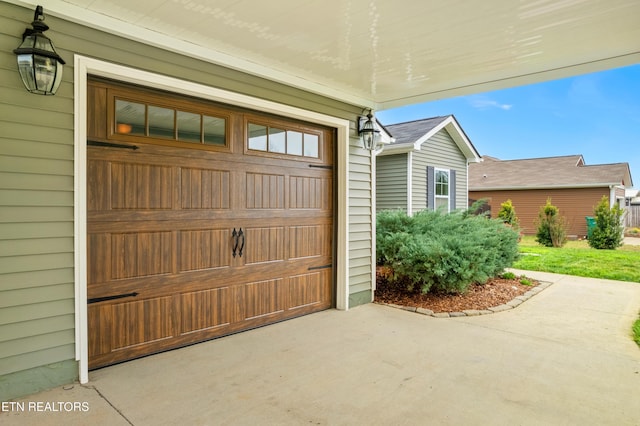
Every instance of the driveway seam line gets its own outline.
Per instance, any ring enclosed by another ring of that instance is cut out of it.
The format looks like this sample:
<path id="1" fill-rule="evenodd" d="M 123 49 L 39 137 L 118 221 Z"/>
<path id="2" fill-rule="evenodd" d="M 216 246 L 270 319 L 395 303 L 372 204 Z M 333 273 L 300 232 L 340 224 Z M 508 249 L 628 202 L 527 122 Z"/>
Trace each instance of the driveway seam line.
<path id="1" fill-rule="evenodd" d="M 107 398 L 94 386 L 86 385 L 81 385 L 84 387 L 88 389 L 92 389 L 93 390 L 123 418 L 129 425 L 134 426 L 135 426 L 122 412 L 119 408 L 118 408 Z"/>

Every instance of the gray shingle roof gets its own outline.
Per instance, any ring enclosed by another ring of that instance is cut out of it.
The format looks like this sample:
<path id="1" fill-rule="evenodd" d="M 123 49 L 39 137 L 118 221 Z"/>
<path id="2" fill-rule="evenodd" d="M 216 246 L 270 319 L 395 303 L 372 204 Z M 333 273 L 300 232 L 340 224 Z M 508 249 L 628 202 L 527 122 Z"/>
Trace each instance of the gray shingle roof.
<path id="1" fill-rule="evenodd" d="M 483 162 L 469 164 L 469 190 L 518 189 L 554 187 L 590 187 L 616 185 L 633 186 L 628 163 L 622 163 L 595 165 L 585 165 L 581 155 L 514 160 L 499 160 L 485 155 Z"/>
<path id="2" fill-rule="evenodd" d="M 450 117 L 451 116 L 440 116 L 431 118 L 423 119 L 407 122 L 389 125 L 385 125 L 385 129 L 396 139 L 393 145 L 402 144 L 412 144 Z"/>

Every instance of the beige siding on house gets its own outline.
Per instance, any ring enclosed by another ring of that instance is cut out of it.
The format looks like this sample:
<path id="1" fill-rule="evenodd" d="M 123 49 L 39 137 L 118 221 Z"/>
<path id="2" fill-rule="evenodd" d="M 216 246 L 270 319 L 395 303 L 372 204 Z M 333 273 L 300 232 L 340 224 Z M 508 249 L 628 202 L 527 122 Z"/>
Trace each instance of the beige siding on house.
<path id="1" fill-rule="evenodd" d="M 369 153 L 359 148 L 354 124 L 362 109 L 287 86 L 159 49 L 49 16 L 46 22 L 52 28 L 47 33 L 66 62 L 63 83 L 57 95 L 47 97 L 28 94 L 22 86 L 12 50 L 19 45 L 22 33 L 32 20 L 33 10 L 0 2 L 0 129 L 0 261 L 0 374 L 5 375 L 74 358 L 74 285 L 73 260 L 74 201 L 73 57 L 75 53 L 261 98 L 345 119 L 352 121 L 349 167 L 350 245 L 349 260 L 352 266 L 349 271 L 352 306 L 371 299 L 372 251 L 371 169 Z M 7 400 L 13 384 L 0 381 L 0 400 Z M 59 381 L 71 381 L 74 377 L 61 377 Z M 11 374 L 12 380 L 20 380 L 20 375 Z M 38 384 L 34 384 L 32 391 L 38 390 Z"/>
<path id="2" fill-rule="evenodd" d="M 587 234 L 586 216 L 593 216 L 595 207 L 604 195 L 609 196 L 609 188 L 585 188 L 581 189 L 521 190 L 489 191 L 470 191 L 469 198 L 475 200 L 488 199 L 491 207 L 491 216 L 496 218 L 501 204 L 510 198 L 519 220 L 521 228 L 526 235 L 535 235 L 537 229 L 536 222 L 540 208 L 546 204 L 547 199 L 551 197 L 551 203 L 560 209 L 560 214 L 566 218 L 568 226 L 568 235 L 583 237 Z"/>
<path id="3" fill-rule="evenodd" d="M 438 168 L 456 170 L 456 209 L 466 208 L 467 204 L 467 162 L 465 157 L 461 152 L 447 131 L 442 129 L 422 145 L 420 151 L 413 153 L 413 163 L 412 172 L 413 178 L 412 187 L 413 195 L 412 208 L 414 212 L 427 208 L 427 166 L 432 166 Z"/>
<path id="4" fill-rule="evenodd" d="M 407 210 L 407 178 L 408 166 L 407 161 L 408 153 L 380 156 L 376 158 L 376 207 L 377 211 L 399 209 Z"/>

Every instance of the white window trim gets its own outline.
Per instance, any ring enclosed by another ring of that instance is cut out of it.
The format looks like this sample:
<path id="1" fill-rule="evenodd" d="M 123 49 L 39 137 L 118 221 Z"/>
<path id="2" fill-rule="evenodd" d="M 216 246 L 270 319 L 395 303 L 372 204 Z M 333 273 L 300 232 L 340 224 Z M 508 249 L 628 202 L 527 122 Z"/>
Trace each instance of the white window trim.
<path id="1" fill-rule="evenodd" d="M 348 311 L 349 295 L 348 277 L 349 263 L 348 183 L 349 169 L 349 132 L 350 122 L 347 120 L 208 86 L 79 55 L 74 55 L 74 225 L 75 305 L 75 331 L 76 359 L 79 363 L 79 375 L 81 384 L 89 382 L 88 365 L 87 271 L 87 217 L 86 194 L 87 162 L 86 158 L 87 120 L 87 81 L 89 75 L 105 77 L 128 83 L 136 84 L 247 108 L 257 109 L 262 111 L 332 127 L 337 130 L 336 144 L 337 148 L 337 188 L 336 224 L 337 232 L 336 245 L 336 309 Z"/>
<path id="2" fill-rule="evenodd" d="M 450 211 L 451 198 L 450 200 L 451 192 L 451 170 L 447 169 L 434 167 L 434 180 L 433 184 L 434 202 L 434 210 L 438 210 L 437 201 L 439 199 L 444 199 L 446 198 L 447 202 L 447 208 L 446 212 L 449 213 Z M 445 198 L 444 196 L 438 196 L 436 191 L 437 183 L 437 175 L 439 171 L 442 172 L 446 172 L 448 177 L 448 194 Z"/>

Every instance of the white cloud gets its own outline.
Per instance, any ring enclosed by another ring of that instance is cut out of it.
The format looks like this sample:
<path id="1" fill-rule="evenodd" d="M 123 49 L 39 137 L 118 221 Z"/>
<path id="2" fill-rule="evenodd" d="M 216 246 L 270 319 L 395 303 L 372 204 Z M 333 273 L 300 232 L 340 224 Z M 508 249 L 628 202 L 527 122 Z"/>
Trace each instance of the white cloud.
<path id="1" fill-rule="evenodd" d="M 501 109 L 507 111 L 513 108 L 513 105 L 509 104 L 505 104 L 497 102 L 497 101 L 486 98 L 472 98 L 469 102 L 472 107 L 477 109 L 484 110 L 492 108 L 496 108 Z"/>

